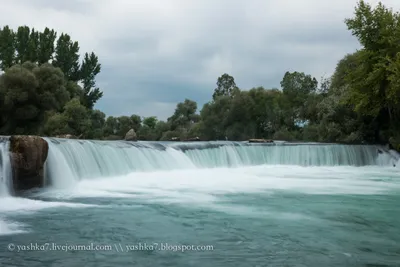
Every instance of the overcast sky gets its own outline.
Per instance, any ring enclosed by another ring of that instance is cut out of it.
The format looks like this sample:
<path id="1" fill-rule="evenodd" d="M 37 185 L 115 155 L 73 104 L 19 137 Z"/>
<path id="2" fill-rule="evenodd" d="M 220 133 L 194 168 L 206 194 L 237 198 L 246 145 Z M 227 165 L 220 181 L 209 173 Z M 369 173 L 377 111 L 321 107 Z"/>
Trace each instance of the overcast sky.
<path id="1" fill-rule="evenodd" d="M 344 19 L 352 16 L 356 0 L 161 0 L 0 0 L 1 11 L 0 24 L 15 27 L 26 25 L 40 29 L 47 27 L 70 34 L 80 44 L 81 53 L 95 51 L 102 65 L 102 71 L 96 81 L 105 94 L 95 107 L 111 116 L 138 114 L 144 116 L 157 116 L 164 120 L 172 114 L 177 103 L 187 98 L 197 101 L 199 108 L 211 98 L 217 78 L 224 73 L 232 75 L 240 89 L 262 86 L 269 88 L 278 88 L 285 71 L 303 71 L 319 79 L 333 73 L 336 63 L 346 54 L 358 49 L 358 43 L 345 26 Z M 384 0 L 384 4 L 397 10 L 400 6 L 400 0 Z M 368 1 L 374 5 L 379 1 Z"/>

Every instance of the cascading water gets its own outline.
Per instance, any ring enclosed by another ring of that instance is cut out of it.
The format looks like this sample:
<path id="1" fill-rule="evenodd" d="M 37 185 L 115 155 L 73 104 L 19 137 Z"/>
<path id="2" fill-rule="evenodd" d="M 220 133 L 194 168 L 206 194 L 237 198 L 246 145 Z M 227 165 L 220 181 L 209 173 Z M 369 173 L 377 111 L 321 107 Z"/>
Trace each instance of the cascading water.
<path id="1" fill-rule="evenodd" d="M 9 141 L 5 139 L 0 139 L 0 197 L 9 196 L 11 192 L 12 185 L 11 184 L 11 167 L 9 155 Z"/>
<path id="2" fill-rule="evenodd" d="M 165 142 L 139 142 L 74 140 L 50 138 L 46 138 L 49 144 L 49 154 L 46 163 L 46 179 L 48 184 L 57 187 L 64 187 L 70 185 L 79 180 L 103 177 L 124 175 L 132 172 L 143 171 L 154 171 L 184 169 L 249 166 L 254 165 L 289 165 L 312 166 L 357 166 L 376 165 L 391 166 L 396 163 L 394 157 L 381 147 L 370 145 L 309 144 L 298 144 L 284 143 L 276 145 L 262 144 L 251 144 L 240 142 L 201 142 L 187 143 Z"/>

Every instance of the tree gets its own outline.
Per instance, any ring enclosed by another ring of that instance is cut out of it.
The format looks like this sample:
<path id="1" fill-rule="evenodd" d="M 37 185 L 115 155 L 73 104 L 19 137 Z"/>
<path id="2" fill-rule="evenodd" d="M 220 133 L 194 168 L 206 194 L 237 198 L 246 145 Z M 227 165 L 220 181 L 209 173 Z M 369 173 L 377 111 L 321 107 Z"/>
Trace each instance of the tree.
<path id="1" fill-rule="evenodd" d="M 283 93 L 289 98 L 291 103 L 297 107 L 302 106 L 304 102 L 309 95 L 317 90 L 318 84 L 317 80 L 310 75 L 306 75 L 305 73 L 296 71 L 292 73 L 286 72 L 280 84 L 282 88 Z"/>
<path id="2" fill-rule="evenodd" d="M 235 81 L 233 77 L 226 73 L 225 73 L 217 79 L 217 88 L 215 88 L 213 96 L 213 101 L 214 99 L 215 101 L 218 96 L 228 96 L 232 97 L 239 89 L 236 85 Z"/>
<path id="3" fill-rule="evenodd" d="M 26 58 L 31 62 L 34 63 L 40 63 L 38 64 L 48 63 L 48 61 L 43 61 L 43 63 L 40 59 L 39 52 L 40 51 L 39 47 L 40 43 L 39 45 L 40 40 L 39 39 L 40 33 L 33 28 L 32 29 L 30 33 Z"/>
<path id="4" fill-rule="evenodd" d="M 5 71 L 7 69 L 13 66 L 15 62 L 15 34 L 12 29 L 9 28 L 9 26 L 4 26 L 0 31 L 0 66 L 1 70 Z"/>
<path id="5" fill-rule="evenodd" d="M 4 113 L 0 126 L 0 131 L 5 133 L 36 134 L 40 132 L 44 122 L 46 112 L 53 110 L 61 110 L 70 97 L 68 92 L 64 86 L 65 82 L 63 74 L 60 69 L 55 68 L 48 64 L 40 66 L 28 62 L 21 65 L 16 65 L 8 69 L 1 77 L 0 90 L 3 96 L 3 103 L 0 103 L 0 113 Z"/>
<path id="6" fill-rule="evenodd" d="M 80 73 L 80 78 L 83 84 L 83 104 L 90 109 L 92 109 L 95 103 L 103 96 L 103 92 L 101 92 L 99 88 L 96 87 L 95 79 L 96 75 L 100 73 L 101 69 L 101 66 L 98 61 L 98 57 L 92 52 L 91 54 L 85 53 L 84 59 L 81 66 Z"/>
<path id="7" fill-rule="evenodd" d="M 89 132 L 91 127 L 90 112 L 85 106 L 81 105 L 79 99 L 74 98 L 65 105 L 65 109 L 63 113 L 67 120 L 69 130 L 69 133 L 78 136 L 82 135 L 86 136 Z"/>
<path id="8" fill-rule="evenodd" d="M 79 73 L 80 69 L 79 60 L 79 45 L 77 41 L 73 42 L 68 34 L 62 33 L 58 39 L 55 51 L 55 57 L 53 62 L 52 62 L 54 66 L 59 67 L 62 71 L 67 79 L 73 81 L 79 81 L 80 76 Z"/>
<path id="9" fill-rule="evenodd" d="M 57 37 L 57 33 L 53 30 L 50 30 L 50 29 L 46 27 L 43 32 L 42 32 L 38 34 L 37 51 L 38 55 L 37 56 L 38 63 L 41 64 L 47 63 L 54 59 L 53 58 L 53 57 L 55 50 L 54 44 Z M 72 55 L 75 57 L 74 53 Z M 34 32 L 34 30 L 31 31 Z"/>
<path id="10" fill-rule="evenodd" d="M 197 110 L 197 103 L 194 101 L 185 98 L 184 102 L 178 103 L 175 110 L 173 115 L 172 116 L 168 118 L 168 123 L 169 122 L 171 126 L 171 130 L 175 130 L 179 127 L 185 128 L 189 128 L 190 124 L 195 122 L 193 121 L 197 119 L 195 115 L 195 114 Z"/>
<path id="11" fill-rule="evenodd" d="M 366 117 L 370 117 L 376 125 L 375 132 L 375 139 L 383 141 L 380 133 L 391 128 L 398 128 L 399 113 L 398 102 L 400 98 L 400 92 L 399 87 L 396 83 L 397 79 L 396 65 L 397 59 L 397 55 L 400 50 L 400 17 L 399 13 L 387 8 L 381 2 L 374 8 L 363 1 L 360 1 L 355 9 L 354 17 L 345 20 L 347 27 L 358 40 L 363 47 L 354 55 L 355 67 L 353 71 L 347 73 L 345 77 L 349 88 L 348 103 L 354 106 L 354 110 L 359 114 Z"/>
<path id="12" fill-rule="evenodd" d="M 56 135 L 71 134 L 79 137 L 83 136 L 85 139 L 89 134 L 89 136 L 94 134 L 90 131 L 92 124 L 90 111 L 80 104 L 79 99 L 75 98 L 68 102 L 65 106 L 65 110 L 61 113 L 56 113 L 49 117 L 46 123 L 45 128 L 45 132 L 50 135 Z M 102 115 L 100 114 L 94 114 L 97 115 Z"/>
<path id="13" fill-rule="evenodd" d="M 243 140 L 255 137 L 256 127 L 256 123 L 252 119 L 252 113 L 255 107 L 255 103 L 251 96 L 248 92 L 238 92 L 232 99 L 230 104 L 229 111 L 226 116 L 225 123 L 226 133 L 226 137 L 230 140 Z"/>
<path id="14" fill-rule="evenodd" d="M 30 34 L 30 30 L 29 27 L 25 26 L 20 26 L 17 31 L 15 38 L 15 46 L 17 54 L 16 55 L 16 62 L 17 64 L 21 64 L 29 60 L 30 60 L 29 55 Z"/>
<path id="15" fill-rule="evenodd" d="M 154 129 L 156 125 L 158 120 L 157 121 L 157 117 L 153 116 L 149 116 L 151 117 L 145 117 L 142 122 L 143 126 L 146 126 L 150 128 L 150 129 Z"/>
<path id="16" fill-rule="evenodd" d="M 135 115 L 131 115 L 130 119 L 132 123 L 132 127 L 136 132 L 140 129 L 142 122 L 141 116 L 133 114 Z"/>
<path id="17" fill-rule="evenodd" d="M 228 115 L 232 99 L 230 96 L 220 96 L 213 101 L 205 104 L 201 110 L 200 115 L 202 123 L 203 135 L 206 139 L 211 140 L 226 140 L 226 125 L 227 127 L 226 119 Z"/>
<path id="18" fill-rule="evenodd" d="M 118 122 L 117 118 L 113 117 L 114 116 L 111 116 L 107 117 L 104 127 L 104 132 L 105 136 L 117 135 L 118 129 L 119 129 Z"/>
<path id="19" fill-rule="evenodd" d="M 308 119 L 306 115 L 307 102 L 312 94 L 316 93 L 318 85 L 317 80 L 310 75 L 306 75 L 305 73 L 296 71 L 292 73 L 286 72 L 281 82 L 281 85 L 283 93 L 292 107 L 291 111 L 293 115 L 294 121 L 294 125 L 298 125 L 303 123 Z"/>
<path id="20" fill-rule="evenodd" d="M 105 118 L 106 116 L 104 113 L 99 110 L 89 110 L 90 122 L 91 128 L 87 136 L 87 138 L 94 139 L 102 139 L 104 135 Z"/>
<path id="21" fill-rule="evenodd" d="M 133 123 L 129 116 L 121 116 L 117 118 L 118 120 L 118 129 L 116 134 L 119 136 L 124 137 L 129 130 L 133 128 Z"/>

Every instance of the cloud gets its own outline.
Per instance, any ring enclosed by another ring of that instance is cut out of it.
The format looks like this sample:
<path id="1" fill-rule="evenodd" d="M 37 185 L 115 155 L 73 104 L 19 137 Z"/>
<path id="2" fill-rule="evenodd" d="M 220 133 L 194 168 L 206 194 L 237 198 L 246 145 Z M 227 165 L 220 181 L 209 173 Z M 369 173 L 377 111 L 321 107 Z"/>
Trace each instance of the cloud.
<path id="1" fill-rule="evenodd" d="M 319 79 L 332 73 L 337 62 L 347 53 L 355 51 L 358 47 L 357 41 L 346 28 L 344 19 L 352 16 L 356 1 L 342 0 L 333 1 L 321 0 L 289 0 L 285 1 L 273 0 L 209 0 L 197 1 L 175 0 L 71 0 L 67 1 L 37 0 L 15 0 L 2 3 L 3 14 L 0 18 L 0 23 L 9 25 L 15 28 L 21 24 L 41 29 L 47 26 L 59 32 L 66 32 L 79 42 L 82 52 L 93 51 L 98 55 L 102 65 L 102 71 L 98 78 L 98 83 L 104 92 L 104 96 L 96 106 L 108 115 L 125 115 L 138 114 L 144 116 L 156 115 L 161 119 L 165 119 L 172 114 L 177 103 L 187 98 L 197 101 L 199 108 L 210 99 L 218 76 L 226 72 L 233 75 L 239 87 L 246 89 L 261 85 L 268 88 L 279 87 L 279 83 L 286 71 L 303 71 L 312 75 Z M 397 0 L 382 1 L 386 5 L 398 9 L 400 4 Z M 369 1 L 374 5 L 379 1 Z"/>

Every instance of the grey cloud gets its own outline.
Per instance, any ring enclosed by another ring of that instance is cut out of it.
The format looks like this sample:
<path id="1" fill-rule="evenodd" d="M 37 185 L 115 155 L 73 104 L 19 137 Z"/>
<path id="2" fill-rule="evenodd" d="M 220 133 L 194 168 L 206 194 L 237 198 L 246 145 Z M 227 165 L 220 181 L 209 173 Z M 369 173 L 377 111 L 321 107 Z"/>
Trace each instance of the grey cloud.
<path id="1" fill-rule="evenodd" d="M 59 1 L 51 0 L 33 0 L 35 1 L 27 0 L 13 0 L 21 5 L 32 8 L 37 9 L 51 9 L 55 11 L 65 11 L 74 13 L 78 13 L 85 14 L 89 13 L 95 3 L 91 1 L 85 0 L 68 0 L 64 1 L 64 0 Z"/>

